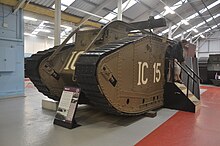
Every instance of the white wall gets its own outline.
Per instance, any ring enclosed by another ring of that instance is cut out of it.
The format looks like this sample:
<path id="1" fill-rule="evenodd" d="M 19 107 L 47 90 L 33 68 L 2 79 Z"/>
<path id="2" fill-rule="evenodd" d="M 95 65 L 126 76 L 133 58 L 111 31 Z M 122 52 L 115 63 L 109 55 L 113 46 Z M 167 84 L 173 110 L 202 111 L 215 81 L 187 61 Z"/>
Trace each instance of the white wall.
<path id="1" fill-rule="evenodd" d="M 47 49 L 48 49 L 54 46 L 54 40 L 46 38 L 47 37 L 38 37 L 40 36 L 34 37 L 28 36 L 24 36 L 24 49 L 25 55 L 26 57 L 30 55 L 31 54 L 38 53 L 36 52 L 41 51 Z"/>
<path id="2" fill-rule="evenodd" d="M 202 39 L 204 40 L 199 41 L 199 45 L 197 46 L 199 46 L 198 51 L 198 57 L 209 57 L 209 54 L 220 54 L 220 32 L 217 32 L 215 33 L 206 40 Z"/>
<path id="3" fill-rule="evenodd" d="M 24 39 L 24 49 L 25 57 L 29 57 L 33 54 L 37 53 L 38 51 L 42 51 L 50 48 L 54 46 L 54 40 L 52 39 L 46 38 L 48 37 L 38 36 L 34 37 L 30 36 L 26 36 L 25 34 Z M 74 38 L 69 40 L 66 44 L 74 42 L 75 36 Z M 65 39 L 61 39 L 61 44 L 64 40 Z"/>

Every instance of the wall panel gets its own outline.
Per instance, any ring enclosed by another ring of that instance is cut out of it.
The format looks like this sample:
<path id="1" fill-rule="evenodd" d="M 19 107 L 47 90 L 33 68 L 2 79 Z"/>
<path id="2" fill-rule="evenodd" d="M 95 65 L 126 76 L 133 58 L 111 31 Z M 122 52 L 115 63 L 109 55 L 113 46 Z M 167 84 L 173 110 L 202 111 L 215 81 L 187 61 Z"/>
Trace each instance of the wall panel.
<path id="1" fill-rule="evenodd" d="M 3 98 L 14 96 L 20 96 L 24 95 L 24 53 L 23 32 L 23 14 L 22 10 L 19 10 L 16 14 L 12 14 L 12 7 L 7 6 L 3 5 L 0 4 L 0 9 L 1 7 L 0 14 L 1 18 L 0 19 L 0 54 L 0 67 L 1 65 L 0 74 L 0 99 Z"/>

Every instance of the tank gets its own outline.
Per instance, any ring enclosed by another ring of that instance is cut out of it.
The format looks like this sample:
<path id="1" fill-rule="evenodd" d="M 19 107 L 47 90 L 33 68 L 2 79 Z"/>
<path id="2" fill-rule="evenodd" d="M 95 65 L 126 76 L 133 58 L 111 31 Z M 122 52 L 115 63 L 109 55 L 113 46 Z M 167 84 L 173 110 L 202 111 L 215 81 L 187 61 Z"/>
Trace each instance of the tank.
<path id="1" fill-rule="evenodd" d="M 81 88 L 81 92 L 79 100 L 79 104 L 88 104 L 108 113 L 119 115 L 131 116 L 143 114 L 150 110 L 154 110 L 163 106 L 164 97 L 163 99 L 165 81 L 164 76 L 164 70 L 165 54 L 168 43 L 165 39 L 150 32 L 143 29 L 151 29 L 157 27 L 165 26 L 165 19 L 156 20 L 152 19 L 147 21 L 132 23 L 127 23 L 120 21 L 114 21 L 99 29 L 83 30 L 78 29 L 71 33 L 65 41 L 59 46 L 54 47 L 44 51 L 40 51 L 26 59 L 25 68 L 26 76 L 28 76 L 38 90 L 45 95 L 52 99 L 59 101 L 64 87 L 67 86 L 75 86 Z M 75 44 L 66 44 L 67 40 L 76 32 L 76 39 Z M 138 33 L 131 32 L 135 30 L 139 30 Z"/>
<path id="2" fill-rule="evenodd" d="M 207 65 L 208 61 L 208 57 L 200 57 L 198 61 L 199 67 L 199 74 L 202 79 L 202 81 L 201 82 L 205 84 L 211 83 L 210 82 L 208 78 Z"/>
<path id="3" fill-rule="evenodd" d="M 219 78 L 220 72 L 220 54 L 210 54 L 208 60 L 207 66 L 208 78 L 214 85 L 220 86 L 220 76 Z"/>

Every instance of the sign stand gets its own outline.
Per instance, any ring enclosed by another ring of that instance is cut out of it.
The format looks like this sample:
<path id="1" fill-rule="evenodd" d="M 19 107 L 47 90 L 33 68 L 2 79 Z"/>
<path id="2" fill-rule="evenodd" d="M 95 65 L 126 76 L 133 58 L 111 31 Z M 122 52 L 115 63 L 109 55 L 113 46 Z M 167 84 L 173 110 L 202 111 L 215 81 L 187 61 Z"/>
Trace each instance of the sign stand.
<path id="1" fill-rule="evenodd" d="M 79 88 L 71 87 L 64 87 L 64 89 L 59 103 L 56 115 L 55 114 L 54 124 L 57 125 L 70 129 L 77 128 L 75 127 L 81 126 L 77 124 L 75 119 L 76 109 L 77 109 L 80 92 L 80 90 Z"/>

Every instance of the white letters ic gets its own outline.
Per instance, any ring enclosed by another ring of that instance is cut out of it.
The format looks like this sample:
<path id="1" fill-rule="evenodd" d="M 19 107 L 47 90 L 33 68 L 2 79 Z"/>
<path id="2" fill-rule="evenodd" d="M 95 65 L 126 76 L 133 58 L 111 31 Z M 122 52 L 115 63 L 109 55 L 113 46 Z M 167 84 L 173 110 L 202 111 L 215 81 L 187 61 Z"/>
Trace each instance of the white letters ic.
<path id="1" fill-rule="evenodd" d="M 138 81 L 137 85 L 147 84 L 148 80 L 149 79 L 144 77 L 145 71 L 145 69 L 149 68 L 148 67 L 148 63 L 147 62 L 143 62 L 142 64 L 142 62 L 138 62 L 138 69 L 139 67 L 138 72 Z"/>

